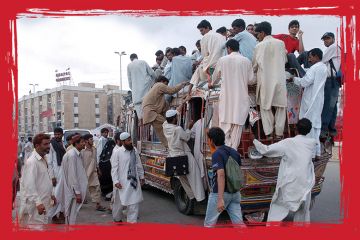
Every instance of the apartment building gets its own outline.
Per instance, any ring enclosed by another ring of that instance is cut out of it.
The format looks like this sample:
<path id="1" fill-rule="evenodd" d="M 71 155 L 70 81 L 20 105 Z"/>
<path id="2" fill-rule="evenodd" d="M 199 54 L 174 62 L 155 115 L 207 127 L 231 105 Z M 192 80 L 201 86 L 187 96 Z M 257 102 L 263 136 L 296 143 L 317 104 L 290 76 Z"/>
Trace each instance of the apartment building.
<path id="1" fill-rule="evenodd" d="M 80 128 L 89 129 L 93 129 L 103 124 L 108 123 L 115 125 L 120 117 L 122 96 L 126 95 L 128 91 L 123 91 L 121 94 L 118 86 L 110 85 L 104 85 L 103 88 L 95 88 L 95 84 L 91 83 L 79 83 L 78 86 L 62 86 L 37 92 L 23 97 L 18 101 L 18 128 L 20 136 L 27 135 L 32 135 L 41 132 L 52 132 L 56 125 L 65 129 Z"/>

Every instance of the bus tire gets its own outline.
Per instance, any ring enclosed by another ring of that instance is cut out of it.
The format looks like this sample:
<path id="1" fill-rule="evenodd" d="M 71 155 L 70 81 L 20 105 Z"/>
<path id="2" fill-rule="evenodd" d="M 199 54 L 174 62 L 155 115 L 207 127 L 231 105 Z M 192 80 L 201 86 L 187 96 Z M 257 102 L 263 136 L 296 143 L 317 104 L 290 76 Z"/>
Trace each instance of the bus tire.
<path id="1" fill-rule="evenodd" d="M 190 200 L 186 193 L 179 180 L 175 182 L 174 191 L 174 195 L 176 207 L 177 207 L 178 211 L 186 215 L 190 215 L 193 214 L 194 210 L 195 202 L 196 201 L 195 198 Z"/>

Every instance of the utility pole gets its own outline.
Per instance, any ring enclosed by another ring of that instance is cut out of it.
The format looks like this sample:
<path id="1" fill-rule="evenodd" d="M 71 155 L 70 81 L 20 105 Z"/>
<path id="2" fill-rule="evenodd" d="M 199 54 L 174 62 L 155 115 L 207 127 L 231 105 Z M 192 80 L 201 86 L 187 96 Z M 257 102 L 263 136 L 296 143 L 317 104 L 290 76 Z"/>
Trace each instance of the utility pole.
<path id="1" fill-rule="evenodd" d="M 28 85 L 33 86 L 33 94 L 35 94 L 35 87 L 40 85 L 36 84 L 32 84 L 32 83 Z"/>

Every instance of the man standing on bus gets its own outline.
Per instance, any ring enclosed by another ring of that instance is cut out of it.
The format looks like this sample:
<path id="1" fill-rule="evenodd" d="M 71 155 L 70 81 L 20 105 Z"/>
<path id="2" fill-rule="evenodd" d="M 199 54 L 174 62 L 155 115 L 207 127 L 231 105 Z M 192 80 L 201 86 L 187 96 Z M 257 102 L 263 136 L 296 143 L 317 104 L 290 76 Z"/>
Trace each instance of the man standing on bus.
<path id="1" fill-rule="evenodd" d="M 280 139 L 283 137 L 284 127 L 286 119 L 287 95 L 286 83 L 285 66 L 287 59 L 285 45 L 283 41 L 273 38 L 271 35 L 272 28 L 270 23 L 266 22 L 261 22 L 255 29 L 259 42 L 256 46 L 253 58 L 253 66 L 257 79 L 256 100 L 258 105 L 260 105 L 260 111 L 264 132 L 268 139 L 271 139 L 275 127 L 276 138 Z M 272 111 L 273 106 L 276 110 L 275 117 Z"/>

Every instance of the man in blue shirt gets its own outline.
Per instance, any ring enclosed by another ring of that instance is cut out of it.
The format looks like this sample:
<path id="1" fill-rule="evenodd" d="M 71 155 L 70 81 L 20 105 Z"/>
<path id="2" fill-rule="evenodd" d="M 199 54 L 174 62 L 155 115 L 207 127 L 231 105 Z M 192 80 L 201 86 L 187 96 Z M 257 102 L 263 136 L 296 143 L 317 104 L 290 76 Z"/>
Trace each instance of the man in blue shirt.
<path id="1" fill-rule="evenodd" d="M 221 128 L 213 127 L 207 132 L 208 140 L 208 144 L 210 145 L 210 149 L 215 149 L 212 155 L 212 164 L 213 176 L 211 180 L 211 192 L 208 198 L 208 202 L 207 207 L 204 225 L 206 227 L 210 227 L 216 224 L 218 218 L 222 211 L 226 210 L 233 224 L 239 224 L 243 223 L 240 202 L 241 199 L 240 192 L 232 193 L 227 192 L 225 167 L 229 157 L 230 156 L 241 165 L 241 158 L 238 152 L 231 148 L 225 145 L 225 134 Z"/>
<path id="2" fill-rule="evenodd" d="M 239 51 L 242 55 L 246 57 L 251 61 L 252 61 L 254 50 L 257 43 L 256 39 L 252 34 L 245 30 L 246 25 L 244 20 L 242 19 L 237 19 L 232 22 L 232 32 L 236 35 L 232 38 L 239 42 L 239 47 L 240 47 Z"/>

